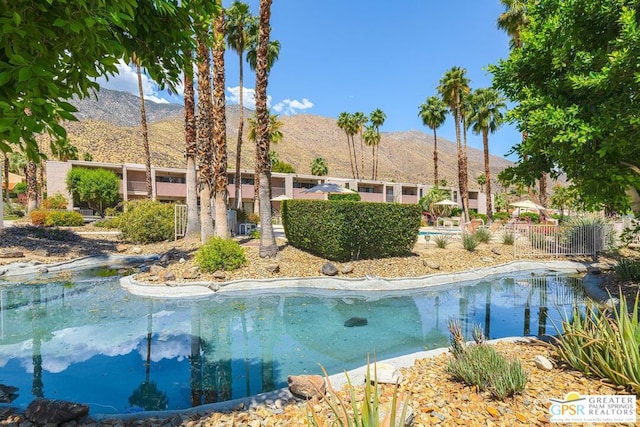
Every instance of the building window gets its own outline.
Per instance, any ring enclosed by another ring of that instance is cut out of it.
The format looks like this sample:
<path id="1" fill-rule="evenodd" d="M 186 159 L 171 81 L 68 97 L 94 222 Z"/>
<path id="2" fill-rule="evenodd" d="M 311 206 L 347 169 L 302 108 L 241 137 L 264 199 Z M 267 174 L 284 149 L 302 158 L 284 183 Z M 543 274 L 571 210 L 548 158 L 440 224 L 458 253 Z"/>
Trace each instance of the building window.
<path id="1" fill-rule="evenodd" d="M 295 181 L 293 183 L 293 188 L 299 188 L 308 189 L 313 187 L 317 185 L 316 183 L 312 183 Z"/>
<path id="2" fill-rule="evenodd" d="M 184 177 L 162 176 L 156 176 L 156 182 L 173 183 L 185 184 L 186 182 L 186 178 Z"/>

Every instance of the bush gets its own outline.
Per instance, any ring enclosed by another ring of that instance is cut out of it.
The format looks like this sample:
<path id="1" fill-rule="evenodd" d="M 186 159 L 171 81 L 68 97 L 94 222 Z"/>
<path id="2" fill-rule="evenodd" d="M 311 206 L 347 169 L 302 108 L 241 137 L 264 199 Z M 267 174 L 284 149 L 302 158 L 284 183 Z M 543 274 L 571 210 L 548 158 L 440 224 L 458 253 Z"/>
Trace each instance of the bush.
<path id="1" fill-rule="evenodd" d="M 282 220 L 287 239 L 292 246 L 308 251 L 333 261 L 343 261 L 355 259 L 375 259 L 410 254 L 417 240 L 421 217 L 421 209 L 417 204 L 377 203 L 344 201 L 288 200 L 282 207 Z"/>
<path id="2" fill-rule="evenodd" d="M 82 215 L 78 212 L 63 210 L 52 210 L 46 212 L 44 223 L 45 227 L 60 226 L 84 226 L 84 219 Z"/>
<path id="3" fill-rule="evenodd" d="M 494 221 L 499 220 L 508 221 L 510 218 L 510 216 L 508 212 L 494 212 L 492 216 L 492 217 Z"/>
<path id="4" fill-rule="evenodd" d="M 629 311 L 625 296 L 620 294 L 620 303 L 619 308 L 600 308 L 588 305 L 583 315 L 579 307 L 575 306 L 570 317 L 565 317 L 560 328 L 556 327 L 558 334 L 556 350 L 557 354 L 571 366 L 587 375 L 593 375 L 608 380 L 614 384 L 622 386 L 636 394 L 640 393 L 640 370 L 636 367 L 640 366 L 640 322 L 638 314 L 640 294 L 636 294 L 635 302 Z"/>
<path id="5" fill-rule="evenodd" d="M 509 361 L 497 352 L 494 347 L 485 343 L 483 334 L 478 326 L 474 330 L 475 345 L 467 346 L 464 342 L 459 321 L 449 321 L 449 329 L 452 333 L 451 348 L 453 358 L 449 360 L 447 370 L 455 379 L 471 386 L 475 386 L 481 391 L 487 390 L 497 399 L 503 400 L 524 390 L 527 380 L 527 375 L 518 360 Z"/>
<path id="6" fill-rule="evenodd" d="M 173 239 L 175 231 L 174 204 L 163 203 L 151 200 L 141 200 L 139 201 L 133 201 L 126 204 L 125 212 L 120 217 L 120 229 L 125 240 L 137 243 L 150 243 L 164 241 Z"/>
<path id="7" fill-rule="evenodd" d="M 332 193 L 328 194 L 328 200 L 333 201 L 341 200 L 342 201 L 354 201 L 356 202 L 361 201 L 361 197 L 359 193 L 355 192 L 351 193 Z"/>
<path id="8" fill-rule="evenodd" d="M 539 214 L 532 212 L 524 212 L 519 214 L 519 219 L 522 221 L 526 221 L 531 222 L 536 224 L 540 223 L 540 218 Z"/>
<path id="9" fill-rule="evenodd" d="M 56 193 L 55 195 L 45 198 L 42 202 L 40 206 L 43 209 L 67 209 L 68 200 L 60 193 Z"/>
<path id="10" fill-rule="evenodd" d="M 46 211 L 44 210 L 43 210 L 38 209 L 34 210 L 29 213 L 29 217 L 31 222 L 31 224 L 38 226 L 43 226 L 45 221 L 46 215 Z"/>
<path id="11" fill-rule="evenodd" d="M 627 258 L 622 258 L 618 260 L 617 264 L 614 269 L 615 274 L 618 279 L 625 282 L 630 281 L 636 282 L 640 281 L 640 262 Z"/>
<path id="12" fill-rule="evenodd" d="M 258 214 L 253 213 L 249 213 L 247 214 L 246 215 L 246 222 L 250 223 L 259 224 L 260 224 L 260 218 Z"/>
<path id="13" fill-rule="evenodd" d="M 475 250 L 479 244 L 479 243 L 475 238 L 473 234 L 465 233 L 462 236 L 462 244 L 465 249 L 470 252 L 476 251 Z"/>
<path id="14" fill-rule="evenodd" d="M 243 249 L 234 239 L 225 239 L 218 237 L 213 237 L 198 249 L 196 256 L 196 261 L 202 270 L 206 272 L 214 272 L 218 270 L 224 270 L 228 271 L 237 269 L 246 263 L 246 257 Z"/>
<path id="15" fill-rule="evenodd" d="M 488 223 L 488 216 L 485 214 L 475 212 L 471 212 L 470 215 L 471 219 L 480 219 L 483 221 L 484 225 L 487 225 Z"/>
<path id="16" fill-rule="evenodd" d="M 447 247 L 450 242 L 450 236 L 446 234 L 439 234 L 434 237 L 434 242 L 438 248 L 443 249 Z"/>
<path id="17" fill-rule="evenodd" d="M 115 205 L 119 198 L 119 191 L 120 181 L 116 174 L 112 171 L 101 169 L 72 168 L 68 173 L 66 182 L 67 188 L 72 196 L 75 204 L 84 203 L 99 214 L 100 216 L 104 217 L 104 211 L 107 207 Z"/>
<path id="18" fill-rule="evenodd" d="M 491 233 L 489 229 L 485 228 L 478 228 L 473 232 L 473 237 L 480 243 L 487 243 L 490 241 L 491 237 Z"/>
<path id="19" fill-rule="evenodd" d="M 14 216 L 22 218 L 25 214 L 25 210 L 24 206 L 21 205 L 16 203 L 5 203 L 4 206 L 4 215 L 9 216 Z"/>
<path id="20" fill-rule="evenodd" d="M 502 235 L 502 244 L 505 245 L 513 245 L 515 242 L 515 233 L 512 231 L 504 231 Z"/>
<path id="21" fill-rule="evenodd" d="M 115 229 L 119 229 L 120 227 L 120 217 L 115 217 L 111 218 L 108 218 L 100 220 L 93 222 L 93 225 L 98 228 Z"/>
<path id="22" fill-rule="evenodd" d="M 27 189 L 27 184 L 24 182 L 18 182 L 20 183 L 16 183 L 12 191 L 14 193 L 17 195 L 26 193 Z"/>

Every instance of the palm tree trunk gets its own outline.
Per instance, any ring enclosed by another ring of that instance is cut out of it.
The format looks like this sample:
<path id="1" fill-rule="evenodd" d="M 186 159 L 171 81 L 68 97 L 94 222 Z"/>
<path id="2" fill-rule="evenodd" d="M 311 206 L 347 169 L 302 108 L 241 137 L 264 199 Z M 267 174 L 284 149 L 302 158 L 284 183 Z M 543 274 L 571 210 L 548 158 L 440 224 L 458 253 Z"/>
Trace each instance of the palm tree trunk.
<path id="1" fill-rule="evenodd" d="M 463 208 L 465 216 L 465 221 L 469 221 L 470 219 L 469 197 L 468 182 L 468 168 L 467 145 L 467 128 L 466 119 L 464 115 L 462 115 L 463 134 L 464 138 L 463 139 L 464 143 L 463 148 L 463 157 L 462 155 L 463 166 L 461 171 L 462 189 Z"/>
<path id="2" fill-rule="evenodd" d="M 142 82 L 141 69 L 140 63 L 138 59 L 134 59 L 136 65 L 140 103 L 141 121 L 143 144 L 145 159 L 146 180 L 147 194 L 147 198 L 152 198 L 153 194 L 151 174 L 151 157 L 148 136 L 148 130 L 146 117 L 145 104 Z"/>
<path id="3" fill-rule="evenodd" d="M 365 156 L 364 151 L 364 147 L 362 135 L 362 131 L 359 132 L 360 142 L 361 164 L 362 179 L 365 175 L 364 158 Z"/>
<path id="4" fill-rule="evenodd" d="M 270 197 L 270 180 L 271 166 L 269 158 L 269 114 L 266 103 L 267 99 L 268 71 L 268 51 L 270 31 L 271 0 L 260 0 L 259 39 L 258 43 L 256 67 L 256 115 L 257 119 L 256 136 L 256 168 L 260 181 L 259 186 L 260 220 L 261 226 L 259 256 L 263 258 L 276 256 L 278 251 L 273 231 Z"/>
<path id="5" fill-rule="evenodd" d="M 463 174 L 465 166 L 462 146 L 461 135 L 460 113 L 456 110 L 454 119 L 456 136 L 457 150 L 458 176 L 458 187 L 462 204 L 463 212 L 462 225 L 468 220 L 467 212 L 468 208 L 465 204 L 465 199 L 463 195 L 464 191 L 465 191 Z"/>
<path id="6" fill-rule="evenodd" d="M 355 143 L 355 134 L 351 134 L 351 145 L 353 152 L 353 153 L 355 172 L 354 178 L 358 179 L 360 178 L 357 161 L 357 153 Z"/>
<path id="7" fill-rule="evenodd" d="M 185 232 L 185 239 L 194 239 L 200 236 L 200 220 L 198 210 L 197 177 L 196 164 L 197 147 L 196 140 L 195 107 L 194 81 L 190 73 L 185 72 L 184 79 L 185 128 L 185 145 L 186 167 L 186 192 L 187 214 L 187 228 Z M 186 62 L 190 67 L 192 63 L 192 52 L 188 50 L 185 54 Z"/>
<path id="8" fill-rule="evenodd" d="M 28 161 L 27 166 L 25 172 L 27 184 L 27 213 L 29 213 L 37 208 L 38 204 L 37 179 L 37 164 L 33 161 Z"/>
<path id="9" fill-rule="evenodd" d="M 349 133 L 345 133 L 347 134 L 347 141 L 349 154 L 350 160 L 350 164 L 352 172 L 352 175 L 355 180 L 356 177 L 356 172 L 354 166 L 354 161 L 351 148 L 351 140 L 350 135 Z"/>
<path id="10" fill-rule="evenodd" d="M 227 214 L 228 206 L 227 150 L 226 133 L 225 84 L 225 68 L 224 57 L 225 49 L 223 41 L 224 37 L 225 17 L 224 11 L 220 0 L 215 0 L 221 11 L 216 19 L 214 33 L 216 41 L 213 52 L 213 74 L 214 100 L 213 109 L 215 152 L 214 177 L 215 235 L 228 239 L 230 233 Z"/>
<path id="11" fill-rule="evenodd" d="M 372 144 L 372 172 L 371 179 L 374 180 L 375 180 L 376 170 L 376 144 Z"/>
<path id="12" fill-rule="evenodd" d="M 484 157 L 485 175 L 486 181 L 485 185 L 486 203 L 486 208 L 487 214 L 489 221 L 492 221 L 492 216 L 493 210 L 491 194 L 491 181 L 489 153 L 488 136 L 488 128 L 483 128 L 483 141 Z"/>
<path id="13" fill-rule="evenodd" d="M 197 63 L 198 71 L 198 101 L 197 138 L 199 169 L 200 207 L 201 229 L 201 242 L 205 242 L 214 235 L 213 217 L 211 211 L 211 194 L 213 182 L 213 132 L 211 128 L 212 118 L 212 108 L 210 74 L 210 63 L 209 50 L 204 37 L 198 40 L 198 59 Z"/>
<path id="14" fill-rule="evenodd" d="M 439 185 L 438 174 L 438 157 L 437 142 L 437 138 L 436 129 L 434 126 L 433 130 L 434 134 L 434 149 L 433 153 L 434 171 L 434 186 L 438 186 Z"/>
<path id="15" fill-rule="evenodd" d="M 243 53 L 239 51 L 239 118 L 237 142 L 235 174 L 235 191 L 234 193 L 237 210 L 242 210 L 242 198 L 240 194 L 241 184 L 241 174 L 240 170 L 241 164 L 241 153 L 244 121 L 243 92 Z"/>
<path id="16" fill-rule="evenodd" d="M 4 152 L 4 168 L 3 170 L 4 174 L 5 190 L 5 194 L 6 202 L 10 204 L 9 189 L 9 172 L 10 164 L 9 157 L 8 153 Z"/>

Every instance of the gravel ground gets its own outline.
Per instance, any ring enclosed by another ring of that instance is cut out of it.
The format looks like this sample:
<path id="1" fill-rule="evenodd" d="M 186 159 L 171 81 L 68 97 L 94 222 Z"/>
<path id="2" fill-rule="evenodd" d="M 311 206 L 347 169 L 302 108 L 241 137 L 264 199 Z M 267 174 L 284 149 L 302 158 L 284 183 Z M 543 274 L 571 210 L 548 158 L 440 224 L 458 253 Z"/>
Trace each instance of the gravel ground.
<path id="1" fill-rule="evenodd" d="M 404 378 L 400 388 L 408 393 L 409 404 L 415 411 L 415 425 L 549 425 L 549 398 L 562 399 L 570 390 L 582 394 L 620 394 L 624 391 L 596 379 L 590 379 L 570 369 L 557 359 L 549 346 L 538 342 L 526 344 L 502 343 L 497 347 L 506 357 L 519 359 L 529 374 L 529 379 L 524 393 L 504 401 L 498 401 L 465 385 L 453 381 L 446 372 L 447 355 L 416 360 L 414 366 L 402 370 Z M 177 282 L 184 282 L 184 273 L 193 272 L 197 242 L 166 242 L 150 245 L 134 245 L 120 241 L 117 235 L 86 227 L 80 230 L 96 233 L 79 235 L 68 230 L 52 230 L 44 231 L 30 227 L 10 227 L 0 234 L 0 253 L 8 251 L 20 251 L 24 256 L 16 258 L 0 258 L 0 264 L 31 260 L 49 263 L 102 253 L 139 254 L 164 254 L 162 264 L 174 274 Z M 347 263 L 335 263 L 341 272 L 346 266 L 350 273 L 338 273 L 350 277 L 412 277 L 503 264 L 515 260 L 511 247 L 500 243 L 482 244 L 473 252 L 466 251 L 459 241 L 454 241 L 444 250 L 418 240 L 411 256 L 377 260 L 364 260 Z M 234 411 L 177 415 L 167 418 L 153 418 L 91 422 L 81 425 L 130 426 L 181 426 L 190 427 L 213 426 L 304 426 L 310 411 L 329 418 L 327 402 L 311 401 L 253 408 L 238 408 Z M 257 241 L 244 239 L 239 242 L 245 247 L 248 260 L 247 265 L 238 270 L 219 275 L 198 273 L 195 280 L 226 281 L 247 278 L 307 277 L 320 275 L 320 268 L 327 261 L 287 245 L 285 240 L 279 239 L 279 253 L 275 259 L 261 259 L 258 255 Z M 0 413 L 0 425 L 27 426 L 21 414 Z M 532 360 L 537 355 L 544 355 L 554 363 L 553 372 L 538 369 Z M 387 400 L 392 390 L 388 387 L 381 387 L 382 399 Z M 157 280 L 156 275 L 144 274 L 139 279 Z M 617 284 L 611 280 L 605 281 L 612 291 L 617 288 Z"/>

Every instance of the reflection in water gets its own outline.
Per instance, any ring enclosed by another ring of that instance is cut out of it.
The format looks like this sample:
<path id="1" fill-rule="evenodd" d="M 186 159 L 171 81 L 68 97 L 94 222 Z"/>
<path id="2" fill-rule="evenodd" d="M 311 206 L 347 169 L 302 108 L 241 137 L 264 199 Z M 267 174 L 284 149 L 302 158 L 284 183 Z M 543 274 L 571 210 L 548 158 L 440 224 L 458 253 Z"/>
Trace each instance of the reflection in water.
<path id="1" fill-rule="evenodd" d="M 548 327 L 576 303 L 584 303 L 581 281 L 574 277 L 559 275 L 542 276 L 529 274 L 443 288 L 411 292 L 396 297 L 382 298 L 375 292 L 363 297 L 321 298 L 289 294 L 234 298 L 221 296 L 177 301 L 142 298 L 126 294 L 114 278 L 79 281 L 73 284 L 23 285 L 0 286 L 0 379 L 5 387 L 19 387 L 19 396 L 14 403 L 25 407 L 36 396 L 90 403 L 93 413 L 123 412 L 132 410 L 179 409 L 251 395 L 285 386 L 288 374 L 321 373 L 320 364 L 332 374 L 360 366 L 373 354 L 378 360 L 448 345 L 447 318 L 460 318 L 468 340 L 475 325 L 481 325 L 487 338 L 493 339 L 506 336 L 555 333 L 554 327 Z M 366 327 L 344 327 L 344 321 L 352 317 L 367 318 Z"/>

